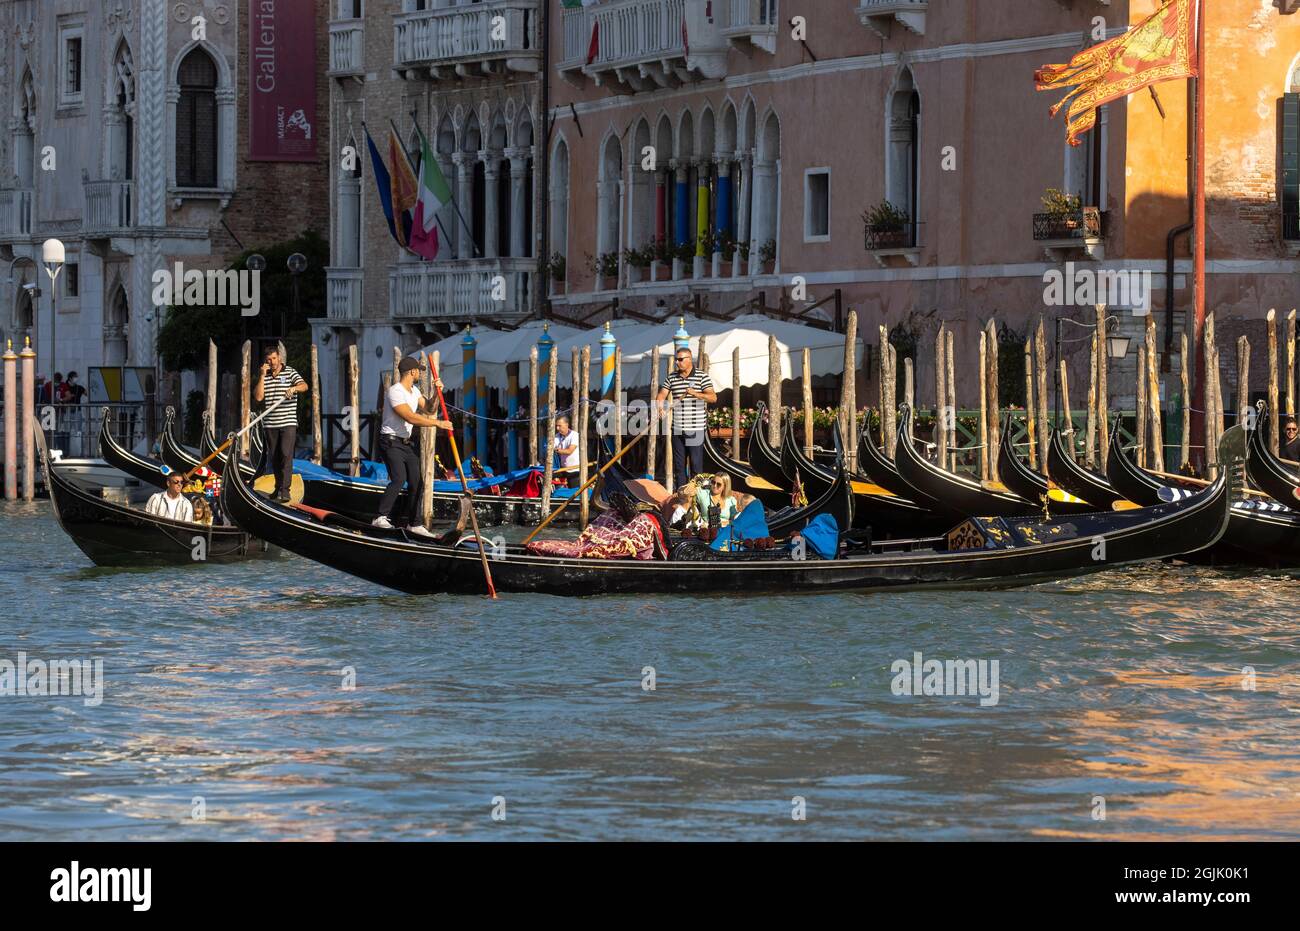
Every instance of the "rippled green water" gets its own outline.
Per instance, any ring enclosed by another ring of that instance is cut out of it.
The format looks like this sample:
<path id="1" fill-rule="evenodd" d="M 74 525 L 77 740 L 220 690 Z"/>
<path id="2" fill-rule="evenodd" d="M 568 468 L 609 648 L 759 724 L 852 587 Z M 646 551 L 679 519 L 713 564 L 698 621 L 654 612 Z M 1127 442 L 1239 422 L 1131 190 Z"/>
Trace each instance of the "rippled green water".
<path id="1" fill-rule="evenodd" d="M 57 527 L 46 503 L 0 506 L 0 658 L 103 658 L 106 683 L 102 705 L 89 708 L 77 697 L 0 697 L 0 839 L 528 839 L 532 838 L 697 839 L 1295 838 L 1300 835 L 1300 642 L 1296 621 L 1297 585 L 1290 577 L 1166 566 L 1140 567 L 1022 591 L 759 598 L 564 599 L 548 597 L 420 598 L 397 595 L 295 557 L 276 563 L 131 571 L 95 570 Z M 989 708 L 973 697 L 895 696 L 890 665 L 917 652 L 928 658 L 999 660 L 1001 697 Z M 795 796 L 806 801 L 806 821 L 791 819 Z M 1256 690 L 1242 689 L 1245 666 L 1255 669 Z M 342 689 L 344 666 L 355 669 L 355 690 Z M 492 820 L 495 797 L 504 798 L 505 820 Z M 654 667 L 655 690 L 642 689 L 646 666 Z M 196 796 L 202 798 L 206 820 L 193 819 Z"/>

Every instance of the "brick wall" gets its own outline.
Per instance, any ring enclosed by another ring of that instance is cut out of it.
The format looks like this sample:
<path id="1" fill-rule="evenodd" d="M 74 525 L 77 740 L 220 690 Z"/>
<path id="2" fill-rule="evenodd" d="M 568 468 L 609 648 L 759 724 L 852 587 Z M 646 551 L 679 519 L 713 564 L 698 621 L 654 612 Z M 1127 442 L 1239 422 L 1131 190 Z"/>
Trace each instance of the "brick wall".
<path id="1" fill-rule="evenodd" d="M 245 4 L 241 4 L 237 85 L 237 190 L 223 218 L 245 249 L 290 239 L 312 228 L 328 239 L 330 226 L 329 179 L 330 137 L 329 79 L 324 75 L 328 67 L 330 0 L 315 0 L 316 23 L 316 109 L 314 133 L 318 143 L 315 163 L 256 162 L 248 160 L 248 78 L 250 18 Z M 213 251 L 227 263 L 243 250 L 220 224 L 213 232 Z"/>

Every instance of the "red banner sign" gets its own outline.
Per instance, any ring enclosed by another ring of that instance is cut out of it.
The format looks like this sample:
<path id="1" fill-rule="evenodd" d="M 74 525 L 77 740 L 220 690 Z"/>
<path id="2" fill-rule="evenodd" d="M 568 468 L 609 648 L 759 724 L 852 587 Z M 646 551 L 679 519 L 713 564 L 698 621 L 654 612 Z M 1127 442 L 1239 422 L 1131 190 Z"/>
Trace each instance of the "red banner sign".
<path id="1" fill-rule="evenodd" d="M 311 162 L 316 160 L 316 0 L 249 0 L 248 89 L 250 129 L 249 136 L 249 159 L 253 161 Z"/>

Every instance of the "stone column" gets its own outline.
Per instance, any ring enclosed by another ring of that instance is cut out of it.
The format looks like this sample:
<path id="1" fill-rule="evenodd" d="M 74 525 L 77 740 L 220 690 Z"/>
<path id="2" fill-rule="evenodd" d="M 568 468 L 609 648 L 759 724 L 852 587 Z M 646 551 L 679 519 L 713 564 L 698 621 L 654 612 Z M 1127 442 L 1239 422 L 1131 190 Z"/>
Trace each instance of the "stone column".
<path id="1" fill-rule="evenodd" d="M 480 158 L 483 162 L 485 170 L 484 243 L 482 244 L 485 257 L 492 258 L 498 257 L 499 220 L 498 215 L 499 190 L 498 185 L 501 162 L 500 153 L 490 150 L 480 150 Z"/>
<path id="2" fill-rule="evenodd" d="M 457 257 L 457 244 L 464 234 L 455 207 L 449 206 L 440 212 L 442 223 L 439 227 L 440 245 L 438 261 L 451 261 Z M 450 158 L 440 154 L 437 158 L 443 177 L 447 179 L 450 187 L 457 179 L 455 162 Z"/>
<path id="3" fill-rule="evenodd" d="M 748 154 L 737 153 L 736 157 L 740 164 L 740 183 L 738 219 L 738 227 L 735 238 L 738 243 L 747 242 L 750 238 L 752 199 L 752 183 L 751 158 Z"/>
<path id="4" fill-rule="evenodd" d="M 527 222 L 526 183 L 528 175 L 528 155 L 526 149 L 514 149 L 509 151 L 511 182 L 511 210 L 510 255 L 516 257 L 527 256 L 531 239 L 531 231 Z"/>
<path id="5" fill-rule="evenodd" d="M 772 238 L 771 227 L 772 204 L 769 195 L 770 184 L 774 176 L 774 163 L 763 160 L 755 160 L 752 173 L 753 207 L 753 215 L 749 266 L 751 275 L 759 275 L 761 268 L 760 251 L 762 246 L 767 240 Z"/>
<path id="6" fill-rule="evenodd" d="M 458 203 L 467 223 L 472 220 L 472 193 L 474 157 L 470 153 L 459 152 L 452 154 L 457 171 Z M 456 258 L 461 259 L 470 259 L 474 257 L 474 247 L 470 233 L 457 217 L 457 243 Z"/>

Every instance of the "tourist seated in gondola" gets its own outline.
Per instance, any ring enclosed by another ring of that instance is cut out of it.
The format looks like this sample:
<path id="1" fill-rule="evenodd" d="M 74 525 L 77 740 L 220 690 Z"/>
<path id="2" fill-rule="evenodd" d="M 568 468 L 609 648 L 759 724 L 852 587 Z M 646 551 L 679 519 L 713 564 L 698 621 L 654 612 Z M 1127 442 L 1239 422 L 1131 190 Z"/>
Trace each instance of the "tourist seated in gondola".
<path id="1" fill-rule="evenodd" d="M 587 559 L 629 559 L 647 560 L 667 558 L 667 547 L 662 527 L 656 514 L 638 510 L 636 499 L 622 493 L 615 493 L 610 496 L 611 508 L 601 514 L 573 541 L 550 540 L 532 541 L 525 546 L 528 553 L 537 555 Z"/>
<path id="2" fill-rule="evenodd" d="M 191 503 L 194 511 L 194 522 L 209 526 L 213 524 L 213 513 L 207 501 L 204 497 L 200 496 L 193 499 Z"/>
<path id="3" fill-rule="evenodd" d="M 719 510 L 719 526 L 726 527 L 743 509 L 736 494 L 733 494 L 731 476 L 725 473 L 719 473 L 698 482 L 696 497 L 697 508 L 707 521 L 712 507 L 717 506 Z"/>
<path id="4" fill-rule="evenodd" d="M 1300 461 L 1300 429 L 1295 418 L 1287 416 L 1283 421 L 1283 431 L 1282 444 L 1279 451 L 1281 458 L 1293 461 Z"/>
<path id="5" fill-rule="evenodd" d="M 156 493 L 149 498 L 145 508 L 146 513 L 174 520 L 193 522 L 195 518 L 194 508 L 182 492 L 183 476 L 178 472 L 172 472 L 167 477 L 166 489 Z"/>

